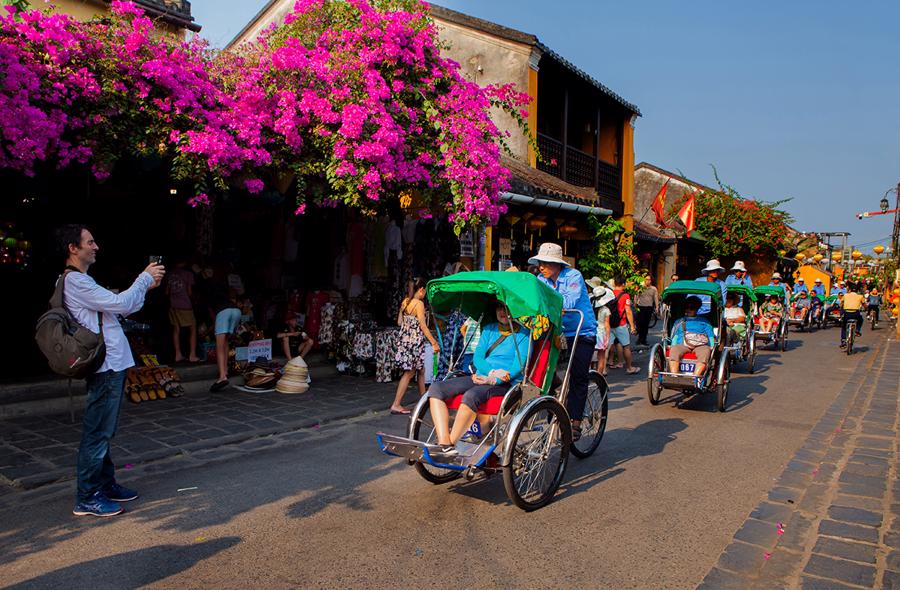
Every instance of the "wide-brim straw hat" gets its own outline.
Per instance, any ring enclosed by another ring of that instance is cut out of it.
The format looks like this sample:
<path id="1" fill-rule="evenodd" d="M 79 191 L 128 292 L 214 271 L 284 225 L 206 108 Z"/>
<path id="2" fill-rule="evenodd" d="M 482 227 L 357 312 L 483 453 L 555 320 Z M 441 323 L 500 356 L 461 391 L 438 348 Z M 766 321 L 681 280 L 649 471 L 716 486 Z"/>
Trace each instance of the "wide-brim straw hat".
<path id="1" fill-rule="evenodd" d="M 593 289 L 595 289 L 598 287 L 603 286 L 603 280 L 596 276 L 595 276 L 588 280 L 584 282 Z"/>
<path id="2" fill-rule="evenodd" d="M 541 244 L 538 254 L 528 259 L 528 264 L 535 265 L 541 262 L 546 262 L 559 264 L 565 266 L 571 266 L 562 258 L 563 254 L 562 247 L 554 243 L 549 242 Z"/>
<path id="3" fill-rule="evenodd" d="M 747 270 L 745 266 L 743 261 L 737 260 L 739 261 L 736 261 L 731 269 L 732 271 L 736 271 L 747 272 Z"/>
<path id="4" fill-rule="evenodd" d="M 782 279 L 782 276 L 777 272 L 776 272 L 772 274 L 771 278 L 774 279 Z"/>
<path id="5" fill-rule="evenodd" d="M 706 266 L 701 272 L 701 274 L 706 275 L 710 272 L 717 271 L 723 271 L 727 270 L 723 267 L 721 265 L 717 259 L 712 259 L 707 262 Z"/>

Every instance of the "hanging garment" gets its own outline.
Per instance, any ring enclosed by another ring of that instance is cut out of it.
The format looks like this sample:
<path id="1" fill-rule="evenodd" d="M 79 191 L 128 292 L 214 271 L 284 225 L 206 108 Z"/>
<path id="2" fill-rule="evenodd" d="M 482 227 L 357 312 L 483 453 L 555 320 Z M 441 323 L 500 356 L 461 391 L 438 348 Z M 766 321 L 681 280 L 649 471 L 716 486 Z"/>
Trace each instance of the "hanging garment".
<path id="1" fill-rule="evenodd" d="M 391 382 L 394 368 L 394 357 L 396 349 L 396 343 L 400 332 L 399 328 L 390 327 L 392 328 L 386 328 L 377 333 L 375 340 L 375 351 L 376 373 L 375 381 L 379 383 Z"/>
<path id="2" fill-rule="evenodd" d="M 334 331 L 334 316 L 335 306 L 331 303 L 325 303 L 321 309 L 321 319 L 318 332 L 318 342 L 322 345 L 328 345 L 332 343 Z"/>
<path id="3" fill-rule="evenodd" d="M 371 360 L 375 357 L 374 335 L 370 332 L 359 332 L 354 336 L 353 345 L 353 358 L 360 360 Z"/>

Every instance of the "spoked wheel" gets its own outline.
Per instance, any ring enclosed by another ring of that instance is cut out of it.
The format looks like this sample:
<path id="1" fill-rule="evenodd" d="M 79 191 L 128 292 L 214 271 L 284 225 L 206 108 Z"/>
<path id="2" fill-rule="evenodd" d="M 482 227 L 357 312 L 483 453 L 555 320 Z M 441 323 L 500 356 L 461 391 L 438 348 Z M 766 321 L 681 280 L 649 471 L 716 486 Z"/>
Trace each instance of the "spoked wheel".
<path id="1" fill-rule="evenodd" d="M 665 361 L 662 352 L 659 348 L 659 344 L 656 344 L 652 350 L 648 370 L 648 380 L 647 384 L 648 392 L 648 399 L 652 405 L 658 405 L 660 400 L 661 394 L 663 389 L 658 377 L 659 373 L 664 371 L 665 367 Z"/>
<path id="2" fill-rule="evenodd" d="M 564 408 L 555 398 L 542 398 L 523 409 L 524 415 L 514 418 L 503 469 L 504 486 L 510 499 L 521 509 L 531 511 L 542 507 L 551 501 L 561 482 L 567 465 L 572 436 L 569 418 Z"/>
<path id="3" fill-rule="evenodd" d="M 756 356 L 755 343 L 752 339 L 749 348 L 749 352 L 747 358 L 747 370 L 749 374 L 753 374 L 755 369 L 755 360 Z"/>
<path id="4" fill-rule="evenodd" d="M 579 458 L 586 458 L 592 455 L 598 447 L 604 435 L 608 418 L 608 385 L 604 377 L 597 372 L 592 370 L 589 375 L 588 389 L 585 407 L 581 424 L 582 432 L 580 439 L 572 444 L 571 449 L 572 454 Z"/>
<path id="5" fill-rule="evenodd" d="M 726 351 L 723 355 L 722 362 L 724 366 L 719 376 L 716 387 L 717 407 L 719 412 L 725 412 L 727 402 L 727 398 L 730 382 L 730 370 L 729 353 Z"/>
<path id="6" fill-rule="evenodd" d="M 846 336 L 846 353 L 848 356 L 853 354 L 853 346 L 855 339 L 855 325 L 848 324 L 848 332 Z"/>
<path id="7" fill-rule="evenodd" d="M 788 330 L 788 325 L 785 323 L 782 328 L 781 332 L 780 341 L 780 348 L 782 352 L 786 351 L 786 342 Z"/>
<path id="8" fill-rule="evenodd" d="M 437 439 L 430 413 L 428 399 L 420 400 L 411 416 L 411 421 L 409 431 L 409 438 L 428 443 L 436 443 Z M 428 481 L 435 484 L 443 484 L 460 477 L 461 472 L 454 470 L 438 468 L 427 464 L 416 462 L 414 465 L 417 472 Z"/>

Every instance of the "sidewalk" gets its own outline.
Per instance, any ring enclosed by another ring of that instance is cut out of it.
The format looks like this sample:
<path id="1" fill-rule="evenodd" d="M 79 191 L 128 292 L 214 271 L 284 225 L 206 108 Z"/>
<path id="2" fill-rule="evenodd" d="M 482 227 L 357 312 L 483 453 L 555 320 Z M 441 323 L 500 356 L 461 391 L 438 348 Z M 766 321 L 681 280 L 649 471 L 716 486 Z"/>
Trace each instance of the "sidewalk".
<path id="1" fill-rule="evenodd" d="M 749 516 L 699 588 L 792 588 L 815 589 L 900 588 L 900 453 L 897 448 L 898 388 L 900 381 L 900 342 L 887 338 L 886 330 L 874 338 L 870 331 L 865 342 L 873 345 L 844 387 L 787 466 L 773 488 Z"/>
<path id="2" fill-rule="evenodd" d="M 275 393 L 248 393 L 232 388 L 216 394 L 190 390 L 182 397 L 134 404 L 124 401 L 111 455 L 120 469 L 126 466 L 199 451 L 253 438 L 315 426 L 324 423 L 374 412 L 388 411 L 397 383 L 376 383 L 370 378 L 336 376 L 321 378 L 313 377 L 312 387 L 306 394 L 286 395 Z M 72 424 L 68 413 L 48 416 L 29 416 L 0 419 L 0 486 L 27 489 L 74 477 L 76 455 L 81 433 L 81 402 L 77 404 L 76 420 Z M 408 404 L 416 398 L 415 389 L 411 387 L 405 400 Z M 234 384 L 241 378 L 232 378 Z"/>

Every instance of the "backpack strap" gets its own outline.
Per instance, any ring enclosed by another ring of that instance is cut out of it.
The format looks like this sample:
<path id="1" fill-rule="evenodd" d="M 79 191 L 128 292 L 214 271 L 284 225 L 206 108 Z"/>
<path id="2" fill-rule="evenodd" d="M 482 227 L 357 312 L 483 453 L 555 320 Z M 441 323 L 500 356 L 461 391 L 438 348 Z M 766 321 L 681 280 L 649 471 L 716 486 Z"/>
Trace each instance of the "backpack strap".
<path id="1" fill-rule="evenodd" d="M 506 339 L 509 335 L 500 335 L 491 345 L 488 349 L 485 354 L 485 359 Z"/>
<path id="2" fill-rule="evenodd" d="M 65 309 L 64 302 L 64 291 L 66 275 L 70 272 L 82 272 L 78 268 L 71 265 L 67 265 L 57 282 L 56 288 L 53 295 L 50 300 L 50 308 L 61 308 Z M 102 336 L 103 321 L 103 317 L 101 312 L 97 311 L 99 331 Z"/>

